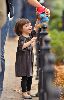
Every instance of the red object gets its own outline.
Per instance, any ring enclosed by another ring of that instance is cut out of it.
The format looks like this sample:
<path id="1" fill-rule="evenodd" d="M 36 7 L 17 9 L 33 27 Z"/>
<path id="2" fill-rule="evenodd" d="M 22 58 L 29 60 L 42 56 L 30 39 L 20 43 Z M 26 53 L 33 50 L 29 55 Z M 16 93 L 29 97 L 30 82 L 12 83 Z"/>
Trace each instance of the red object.
<path id="1" fill-rule="evenodd" d="M 47 8 L 43 7 L 38 7 L 37 10 L 38 14 L 40 14 L 46 11 L 44 10 Z"/>

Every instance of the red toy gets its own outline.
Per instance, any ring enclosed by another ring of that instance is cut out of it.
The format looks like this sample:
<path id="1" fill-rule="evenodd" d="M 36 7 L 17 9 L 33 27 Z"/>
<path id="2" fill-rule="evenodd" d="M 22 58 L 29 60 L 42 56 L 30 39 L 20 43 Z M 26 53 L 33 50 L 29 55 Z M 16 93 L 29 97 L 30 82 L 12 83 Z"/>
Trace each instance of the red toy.
<path id="1" fill-rule="evenodd" d="M 39 14 L 44 13 L 46 8 L 44 7 L 38 7 L 37 10 L 38 15 Z"/>

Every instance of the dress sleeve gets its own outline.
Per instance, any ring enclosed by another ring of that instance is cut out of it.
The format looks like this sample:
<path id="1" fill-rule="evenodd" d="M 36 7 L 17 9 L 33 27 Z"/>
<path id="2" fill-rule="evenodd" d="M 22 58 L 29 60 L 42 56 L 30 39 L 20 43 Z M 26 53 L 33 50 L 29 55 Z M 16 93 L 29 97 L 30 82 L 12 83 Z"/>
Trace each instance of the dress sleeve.
<path id="1" fill-rule="evenodd" d="M 19 36 L 18 45 L 19 49 L 22 50 L 23 45 L 25 42 L 25 38 L 21 36 L 20 38 Z"/>
<path id="2" fill-rule="evenodd" d="M 18 50 L 24 51 L 27 50 L 32 50 L 32 46 L 30 45 L 27 47 L 23 49 L 22 48 L 24 43 L 25 43 L 31 40 L 29 39 L 31 38 L 26 38 L 22 36 L 21 36 L 18 41 Z"/>

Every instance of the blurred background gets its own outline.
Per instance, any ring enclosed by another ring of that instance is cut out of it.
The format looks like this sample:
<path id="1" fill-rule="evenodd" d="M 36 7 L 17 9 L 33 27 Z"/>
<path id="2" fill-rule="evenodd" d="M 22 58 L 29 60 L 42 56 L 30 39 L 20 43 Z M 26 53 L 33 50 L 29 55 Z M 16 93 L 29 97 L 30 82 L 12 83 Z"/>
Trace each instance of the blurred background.
<path id="1" fill-rule="evenodd" d="M 52 47 L 52 51 L 56 54 L 56 64 L 61 64 L 59 63 L 64 64 L 64 0 L 59 1 L 61 0 L 44 0 L 44 5 L 48 8 L 49 8 L 51 12 L 50 16 L 50 20 L 48 26 L 49 24 L 49 35 L 50 35 L 52 39 L 51 43 Z"/>
<path id="2" fill-rule="evenodd" d="M 64 25 L 63 27 L 64 23 L 64 5 L 63 7 L 64 3 L 63 5 L 64 1 L 64 0 L 59 1 L 61 0 L 52 0 L 54 1 L 50 0 L 45 0 L 44 3 L 45 6 L 50 9 L 51 13 L 50 26 L 51 30 L 52 29 L 64 30 Z"/>

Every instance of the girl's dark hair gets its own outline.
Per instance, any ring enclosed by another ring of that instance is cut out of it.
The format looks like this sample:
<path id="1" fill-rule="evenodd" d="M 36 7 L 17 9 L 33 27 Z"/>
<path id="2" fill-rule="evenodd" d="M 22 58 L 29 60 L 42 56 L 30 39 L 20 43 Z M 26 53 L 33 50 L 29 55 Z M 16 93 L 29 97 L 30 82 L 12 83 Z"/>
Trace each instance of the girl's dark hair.
<path id="1" fill-rule="evenodd" d="M 16 22 L 15 27 L 15 31 L 18 36 L 20 36 L 22 33 L 23 25 L 24 25 L 31 22 L 27 19 L 23 18 L 22 19 L 18 19 Z"/>

